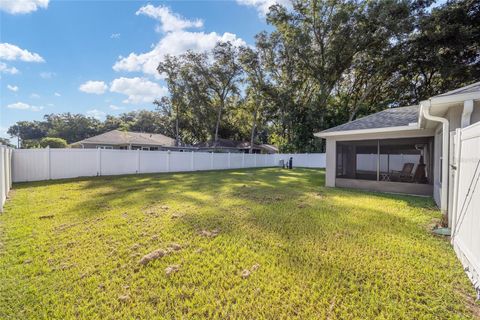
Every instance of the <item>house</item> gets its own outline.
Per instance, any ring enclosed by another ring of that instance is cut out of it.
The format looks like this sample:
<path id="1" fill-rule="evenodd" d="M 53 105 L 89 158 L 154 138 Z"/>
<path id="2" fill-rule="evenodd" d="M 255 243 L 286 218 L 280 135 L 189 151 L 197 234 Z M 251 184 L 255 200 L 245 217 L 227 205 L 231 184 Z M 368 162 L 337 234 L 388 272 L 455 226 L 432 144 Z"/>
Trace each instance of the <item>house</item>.
<path id="1" fill-rule="evenodd" d="M 451 140 L 456 129 L 465 127 L 480 121 L 480 81 L 465 87 L 432 97 L 418 105 L 388 109 L 314 134 L 326 140 L 326 186 L 357 188 L 375 191 L 433 196 L 445 216 L 448 210 L 449 186 L 451 147 Z"/>
<path id="2" fill-rule="evenodd" d="M 132 132 L 116 130 L 112 130 L 105 133 L 82 140 L 71 144 L 71 148 L 90 148 L 111 149 L 138 150 L 136 149 L 153 151 L 160 150 L 176 150 L 183 151 L 189 147 L 175 147 L 175 139 L 166 136 L 161 134 Z"/>
<path id="3" fill-rule="evenodd" d="M 226 139 L 219 138 L 216 144 L 211 140 L 194 145 L 199 151 L 214 152 L 220 152 L 243 153 L 249 153 L 251 148 L 250 147 L 250 142 L 244 142 Z M 261 145 L 254 144 L 252 149 L 252 153 L 256 153 L 258 154 L 262 153 L 267 154 L 271 154 L 278 153 L 278 148 L 272 145 L 266 144 L 259 144 Z"/>

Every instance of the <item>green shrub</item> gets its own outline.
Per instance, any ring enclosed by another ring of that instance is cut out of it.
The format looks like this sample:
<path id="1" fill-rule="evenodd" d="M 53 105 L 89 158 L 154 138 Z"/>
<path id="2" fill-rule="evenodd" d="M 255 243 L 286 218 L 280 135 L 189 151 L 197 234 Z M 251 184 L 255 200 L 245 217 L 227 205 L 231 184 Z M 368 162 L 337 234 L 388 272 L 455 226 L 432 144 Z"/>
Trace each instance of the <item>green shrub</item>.
<path id="1" fill-rule="evenodd" d="M 44 148 L 48 147 L 53 148 L 66 148 L 67 146 L 67 141 L 61 138 L 47 137 L 45 137 L 40 140 L 40 146 Z"/>

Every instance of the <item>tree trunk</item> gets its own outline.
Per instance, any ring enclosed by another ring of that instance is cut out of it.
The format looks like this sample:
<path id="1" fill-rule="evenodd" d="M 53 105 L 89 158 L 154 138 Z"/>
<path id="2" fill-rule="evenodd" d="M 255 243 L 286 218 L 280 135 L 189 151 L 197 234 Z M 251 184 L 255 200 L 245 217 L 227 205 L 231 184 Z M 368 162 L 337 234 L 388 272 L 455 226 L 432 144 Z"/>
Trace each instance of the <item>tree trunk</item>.
<path id="1" fill-rule="evenodd" d="M 219 107 L 217 118 L 215 130 L 214 141 L 213 147 L 215 147 L 217 146 L 218 138 L 218 132 L 221 118 L 222 110 L 224 105 L 224 101 L 222 100 L 220 104 L 220 109 Z"/>
<path id="2" fill-rule="evenodd" d="M 176 116 L 176 145 L 178 148 L 180 140 L 179 133 L 179 108 L 177 105 Z"/>
<path id="3" fill-rule="evenodd" d="M 251 130 L 250 143 L 250 154 L 254 153 L 253 152 L 253 146 L 255 133 L 256 127 L 256 122 L 258 107 L 255 101 L 255 105 L 253 117 L 253 122 Z"/>

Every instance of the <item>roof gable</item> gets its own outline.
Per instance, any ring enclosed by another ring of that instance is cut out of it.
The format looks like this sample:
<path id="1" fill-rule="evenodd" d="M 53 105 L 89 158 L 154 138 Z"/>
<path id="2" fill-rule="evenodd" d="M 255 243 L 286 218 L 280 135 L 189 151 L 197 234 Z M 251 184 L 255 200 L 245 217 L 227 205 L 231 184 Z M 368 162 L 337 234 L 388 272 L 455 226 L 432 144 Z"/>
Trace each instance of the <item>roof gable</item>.
<path id="1" fill-rule="evenodd" d="M 99 135 L 88 138 L 81 141 L 77 142 L 77 144 L 107 144 L 116 145 L 131 144 L 150 145 L 173 146 L 175 145 L 175 140 L 162 134 L 144 133 L 115 130 L 113 130 Z"/>

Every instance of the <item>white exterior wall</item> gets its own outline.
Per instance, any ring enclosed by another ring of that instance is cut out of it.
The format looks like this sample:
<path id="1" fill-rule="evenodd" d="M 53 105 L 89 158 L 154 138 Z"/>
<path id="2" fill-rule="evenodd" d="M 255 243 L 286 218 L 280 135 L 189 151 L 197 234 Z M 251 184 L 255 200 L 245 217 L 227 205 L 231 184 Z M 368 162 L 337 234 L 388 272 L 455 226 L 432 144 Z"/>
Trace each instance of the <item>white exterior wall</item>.
<path id="1" fill-rule="evenodd" d="M 325 185 L 328 187 L 335 187 L 336 167 L 336 142 L 335 138 L 331 137 L 326 139 L 326 172 Z"/>
<path id="2" fill-rule="evenodd" d="M 325 154 L 262 154 L 218 153 L 190 152 L 127 150 L 93 149 L 18 149 L 13 151 L 12 165 L 13 169 L 13 181 L 18 182 L 68 178 L 87 176 L 118 175 L 124 174 L 170 172 L 176 172 L 246 168 L 274 167 L 278 165 L 280 160 L 287 160 L 292 156 L 294 167 L 325 168 Z"/>

